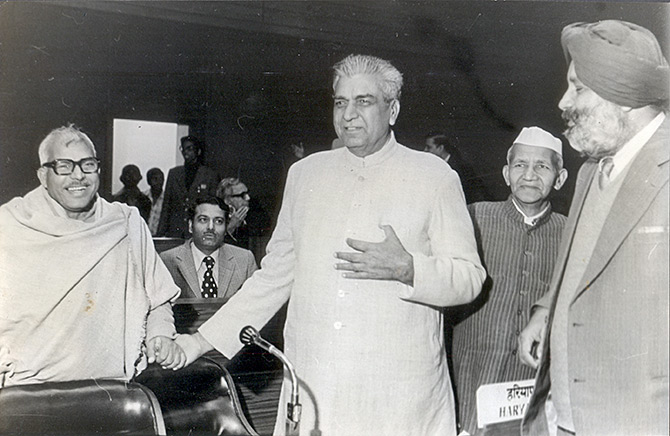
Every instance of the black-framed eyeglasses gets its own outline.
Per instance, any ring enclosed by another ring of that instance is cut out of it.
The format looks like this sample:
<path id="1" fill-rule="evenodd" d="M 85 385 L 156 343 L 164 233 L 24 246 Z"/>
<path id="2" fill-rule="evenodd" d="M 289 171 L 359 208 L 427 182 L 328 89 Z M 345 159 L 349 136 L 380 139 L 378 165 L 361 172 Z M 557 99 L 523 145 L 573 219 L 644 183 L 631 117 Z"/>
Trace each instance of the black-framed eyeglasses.
<path id="1" fill-rule="evenodd" d="M 95 173 L 99 168 L 100 160 L 94 157 L 88 157 L 90 158 L 85 158 L 78 161 L 74 161 L 69 159 L 56 159 L 50 162 L 45 163 L 41 166 L 50 168 L 58 175 L 69 175 L 73 173 L 75 166 L 79 166 L 82 172 L 86 174 Z"/>
<path id="2" fill-rule="evenodd" d="M 235 194 L 230 194 L 230 197 L 238 197 L 242 198 L 249 195 L 249 191 L 243 191 L 243 192 Z"/>

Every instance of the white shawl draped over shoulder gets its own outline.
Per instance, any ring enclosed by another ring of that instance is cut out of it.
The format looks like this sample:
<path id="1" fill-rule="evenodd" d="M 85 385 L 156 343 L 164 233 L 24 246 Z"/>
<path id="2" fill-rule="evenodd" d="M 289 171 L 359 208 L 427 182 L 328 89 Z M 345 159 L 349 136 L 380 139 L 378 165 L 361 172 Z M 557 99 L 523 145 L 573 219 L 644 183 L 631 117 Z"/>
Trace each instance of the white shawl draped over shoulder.
<path id="1" fill-rule="evenodd" d="M 143 350 L 144 339 L 160 335 L 173 337 L 175 333 L 170 302 L 179 292 L 167 270 L 156 254 L 149 231 L 136 209 L 97 198 L 90 220 L 83 221 L 66 218 L 44 188 L 39 187 L 23 197 L 15 198 L 0 208 L 0 344 L 7 346 L 16 365 L 16 374 L 6 380 L 6 385 L 94 378 L 130 379 L 147 365 Z"/>

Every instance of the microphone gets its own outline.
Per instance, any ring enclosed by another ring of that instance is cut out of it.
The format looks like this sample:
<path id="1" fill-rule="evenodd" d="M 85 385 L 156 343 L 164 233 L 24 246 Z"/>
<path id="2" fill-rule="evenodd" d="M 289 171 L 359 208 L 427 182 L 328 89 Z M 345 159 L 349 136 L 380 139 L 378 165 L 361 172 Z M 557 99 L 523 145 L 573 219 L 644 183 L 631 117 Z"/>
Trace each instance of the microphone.
<path id="1" fill-rule="evenodd" d="M 240 341 L 245 345 L 249 345 L 253 344 L 268 352 L 278 358 L 289 372 L 291 379 L 292 386 L 291 397 L 287 407 L 287 417 L 286 426 L 287 434 L 292 434 L 297 433 L 297 427 L 300 421 L 301 409 L 301 404 L 299 403 L 298 384 L 297 376 L 293 365 L 283 353 L 273 345 L 261 337 L 259 331 L 252 326 L 246 326 L 241 331 L 239 337 Z"/>
<path id="2" fill-rule="evenodd" d="M 253 344 L 258 346 L 279 358 L 283 362 L 285 358 L 282 352 L 273 345 L 261 337 L 257 329 L 251 326 L 246 326 L 241 330 L 239 338 L 241 342 L 245 345 L 249 345 Z"/>

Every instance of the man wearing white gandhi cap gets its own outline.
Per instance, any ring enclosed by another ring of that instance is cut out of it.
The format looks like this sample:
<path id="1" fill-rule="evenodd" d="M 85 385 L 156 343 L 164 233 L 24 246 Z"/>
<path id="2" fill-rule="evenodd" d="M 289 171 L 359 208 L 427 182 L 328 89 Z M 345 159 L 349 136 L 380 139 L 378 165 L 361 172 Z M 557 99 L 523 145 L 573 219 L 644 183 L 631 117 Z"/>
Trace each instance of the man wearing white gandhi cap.
<path id="1" fill-rule="evenodd" d="M 558 105 L 567 124 L 565 135 L 571 146 L 589 158 L 580 169 L 556 267 L 547 294 L 534 305 L 531 320 L 519 337 L 519 357 L 527 364 L 538 368 L 534 392 L 526 411 L 522 428 L 522 435 L 546 435 L 555 430 L 558 435 L 660 435 L 669 433 L 668 334 L 669 298 L 669 161 L 670 122 L 666 116 L 670 91 L 670 69 L 656 38 L 648 29 L 615 19 L 591 23 L 572 23 L 562 30 L 561 41 L 568 65 L 566 91 Z M 548 410 L 555 410 L 556 422 L 546 420 Z"/>
<path id="2" fill-rule="evenodd" d="M 489 274 L 481 294 L 474 302 L 454 310 L 448 309 L 447 316 L 453 320 L 462 320 L 453 328 L 453 359 L 459 405 L 459 424 L 463 434 L 480 434 L 486 430 L 478 427 L 476 392 L 481 385 L 532 379 L 535 371 L 523 365 L 516 356 L 517 337 L 530 318 L 531 304 L 547 292 L 566 217 L 551 210 L 550 193 L 561 188 L 567 178 L 562 159 L 562 141 L 540 127 L 524 127 L 507 152 L 507 162 L 502 172 L 505 181 L 511 189 L 510 197 L 504 202 L 477 202 L 468 206 L 473 222 L 481 258 Z"/>

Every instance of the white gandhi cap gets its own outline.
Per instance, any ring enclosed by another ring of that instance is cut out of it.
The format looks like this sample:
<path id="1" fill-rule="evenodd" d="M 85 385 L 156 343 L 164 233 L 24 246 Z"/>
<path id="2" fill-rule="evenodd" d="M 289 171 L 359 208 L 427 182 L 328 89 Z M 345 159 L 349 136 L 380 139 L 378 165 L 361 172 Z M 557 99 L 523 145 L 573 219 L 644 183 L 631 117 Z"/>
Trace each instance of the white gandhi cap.
<path id="1" fill-rule="evenodd" d="M 538 127 L 524 127 L 511 146 L 518 144 L 547 148 L 554 151 L 559 155 L 562 156 L 562 141 L 548 132 Z"/>

